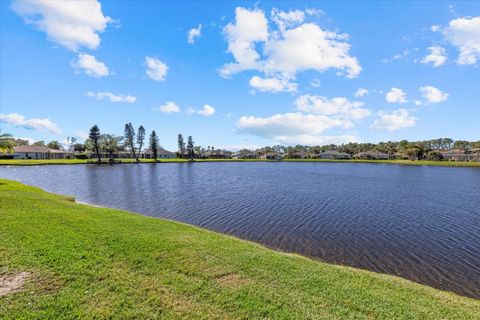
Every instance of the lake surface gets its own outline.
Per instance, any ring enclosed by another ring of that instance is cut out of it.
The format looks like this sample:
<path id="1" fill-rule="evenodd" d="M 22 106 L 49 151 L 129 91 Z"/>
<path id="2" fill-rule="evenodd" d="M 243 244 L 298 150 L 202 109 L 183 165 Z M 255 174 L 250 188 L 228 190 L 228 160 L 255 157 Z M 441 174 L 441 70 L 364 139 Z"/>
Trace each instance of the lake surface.
<path id="1" fill-rule="evenodd" d="M 135 164 L 110 166 L 80 165 L 20 167 L 0 167 L 0 177 L 17 180 L 56 193 L 74 195 L 78 201 L 129 210 L 151 216 L 169 218 L 258 242 L 273 248 L 297 253 L 331 262 L 392 274 L 471 297 L 480 298 L 480 169 L 348 163 L 250 163 Z"/>

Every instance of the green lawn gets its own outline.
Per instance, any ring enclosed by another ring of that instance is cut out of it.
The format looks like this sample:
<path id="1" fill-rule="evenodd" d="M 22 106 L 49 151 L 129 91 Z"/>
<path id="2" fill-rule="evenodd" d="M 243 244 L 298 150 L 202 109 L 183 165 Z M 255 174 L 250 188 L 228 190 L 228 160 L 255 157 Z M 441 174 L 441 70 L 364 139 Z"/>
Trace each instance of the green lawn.
<path id="1" fill-rule="evenodd" d="M 0 275 L 28 272 L 29 276 L 22 291 L 0 297 L 0 319 L 150 319 L 154 318 L 175 319 L 425 319 L 480 319 L 480 301 L 437 290 L 395 277 L 315 261 L 295 255 L 277 252 L 255 244 L 176 222 L 146 217 L 119 210 L 107 209 L 78 204 L 68 197 L 53 194 L 15 182 L 0 179 Z"/>
<path id="2" fill-rule="evenodd" d="M 456 167 L 480 167 L 480 162 L 466 162 L 444 161 L 432 161 L 422 160 L 418 161 L 402 160 L 337 160 L 315 159 L 284 159 L 283 162 L 321 162 L 352 163 L 365 163 L 388 164 L 413 165 L 443 166 Z M 20 166 L 31 165 L 57 165 L 97 163 L 95 159 L 82 160 L 80 159 L 61 159 L 27 160 L 5 159 L 0 159 L 0 165 L 16 165 Z M 279 162 L 275 160 L 254 159 L 197 159 L 193 162 Z M 160 163 L 179 163 L 190 162 L 186 159 L 163 159 L 156 161 Z M 136 159 L 118 159 L 118 163 L 135 163 Z M 153 163 L 154 159 L 140 159 L 140 163 Z M 102 164 L 108 164 L 108 159 L 102 159 Z"/>

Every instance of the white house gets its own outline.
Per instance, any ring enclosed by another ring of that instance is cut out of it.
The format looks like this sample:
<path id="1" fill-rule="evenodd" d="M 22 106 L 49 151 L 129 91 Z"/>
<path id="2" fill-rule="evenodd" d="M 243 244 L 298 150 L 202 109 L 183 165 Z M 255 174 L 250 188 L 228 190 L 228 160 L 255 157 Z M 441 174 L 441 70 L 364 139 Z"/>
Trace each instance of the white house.
<path id="1" fill-rule="evenodd" d="M 16 159 L 57 159 L 70 158 L 74 158 L 74 152 L 69 151 L 52 149 L 45 146 L 17 146 L 13 148 L 14 150 L 13 158 Z"/>

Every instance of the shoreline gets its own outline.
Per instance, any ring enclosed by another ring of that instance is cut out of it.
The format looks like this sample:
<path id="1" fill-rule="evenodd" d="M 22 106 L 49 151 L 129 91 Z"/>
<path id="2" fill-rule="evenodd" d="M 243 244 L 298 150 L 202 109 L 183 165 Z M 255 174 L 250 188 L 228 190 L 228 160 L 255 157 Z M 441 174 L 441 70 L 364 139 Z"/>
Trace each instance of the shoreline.
<path id="1" fill-rule="evenodd" d="M 28 271 L 31 276 L 24 289 L 7 297 L 9 303 L 0 308 L 0 317 L 25 318 L 37 317 L 52 318 L 75 316 L 87 318 L 116 316 L 122 318 L 136 312 L 136 318 L 152 318 L 160 312 L 183 318 L 305 318 L 321 310 L 325 318 L 417 318 L 474 319 L 480 311 L 480 300 L 437 289 L 398 277 L 325 262 L 300 255 L 272 249 L 257 243 L 172 220 L 144 216 L 137 213 L 74 202 L 73 197 L 55 194 L 11 180 L 0 179 L 0 200 L 4 210 L 0 216 L 0 229 L 3 235 L 0 240 L 2 262 L 10 275 Z M 103 308 L 91 308 L 99 303 Z"/>
<path id="2" fill-rule="evenodd" d="M 154 161 L 151 159 L 141 159 L 138 163 L 133 159 L 122 159 L 118 162 L 111 164 L 107 161 L 98 162 L 89 160 L 71 159 L 18 160 L 4 159 L 0 159 L 0 166 L 25 166 L 48 165 L 76 165 L 80 164 L 99 165 L 137 164 L 157 164 L 180 163 L 201 163 L 216 162 L 220 163 L 235 162 L 257 162 L 280 163 L 357 163 L 380 164 L 391 164 L 413 166 L 426 166 L 449 167 L 457 167 L 480 168 L 480 162 L 442 161 L 418 160 L 362 160 L 358 159 L 350 160 L 320 159 L 287 159 L 279 160 L 257 159 L 196 159 L 192 161 L 185 159 L 166 159 Z"/>

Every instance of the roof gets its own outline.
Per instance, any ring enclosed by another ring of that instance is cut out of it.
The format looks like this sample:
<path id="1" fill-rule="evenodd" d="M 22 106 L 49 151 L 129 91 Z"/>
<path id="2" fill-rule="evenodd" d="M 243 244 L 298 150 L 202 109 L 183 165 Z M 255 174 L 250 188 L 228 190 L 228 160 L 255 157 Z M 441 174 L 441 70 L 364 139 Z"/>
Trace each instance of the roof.
<path id="1" fill-rule="evenodd" d="M 15 153 L 65 153 L 73 153 L 69 151 L 52 149 L 45 146 L 16 146 L 14 147 L 13 148 Z"/>
<path id="2" fill-rule="evenodd" d="M 165 149 L 161 147 L 157 148 L 157 153 L 158 155 L 165 154 L 175 154 L 175 152 L 172 152 Z M 153 154 L 152 150 L 150 149 L 148 149 L 144 151 L 141 153 L 148 154 Z"/>

